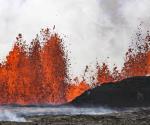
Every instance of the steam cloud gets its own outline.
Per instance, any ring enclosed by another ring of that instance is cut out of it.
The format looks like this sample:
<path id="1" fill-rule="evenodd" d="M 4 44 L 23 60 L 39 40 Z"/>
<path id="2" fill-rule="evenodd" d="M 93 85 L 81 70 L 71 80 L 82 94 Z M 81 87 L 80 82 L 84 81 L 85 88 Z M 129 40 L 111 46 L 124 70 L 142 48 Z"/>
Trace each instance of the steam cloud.
<path id="1" fill-rule="evenodd" d="M 70 54 L 72 67 L 71 72 L 76 75 L 82 74 L 86 64 L 93 64 L 96 62 L 96 58 L 101 61 L 105 61 L 106 57 L 110 57 L 109 61 L 112 65 L 115 63 L 120 66 L 122 65 L 124 56 L 132 37 L 137 30 L 137 26 L 143 22 L 142 26 L 146 31 L 150 25 L 149 23 L 150 15 L 149 16 L 150 8 L 150 0 L 86 0 L 77 0 L 73 1 L 67 0 L 7 0 L 0 0 L 0 30 L 1 28 L 0 37 L 0 44 L 1 48 L 0 55 L 1 59 L 3 59 L 11 48 L 14 42 L 15 36 L 19 33 L 23 33 L 26 40 L 30 42 L 31 40 L 41 28 L 49 26 L 49 27 L 53 27 L 53 25 L 56 25 L 56 32 L 58 32 L 65 38 L 65 43 L 68 47 L 72 54 Z M 66 35 L 66 37 L 63 36 Z"/>
<path id="2" fill-rule="evenodd" d="M 12 112 L 7 109 L 0 108 L 0 121 L 12 121 L 21 122 L 25 122 L 26 120 L 22 117 L 17 116 L 16 113 Z"/>
<path id="3" fill-rule="evenodd" d="M 34 107 L 35 106 L 31 107 L 21 107 L 5 106 L 1 106 L 0 109 L 0 121 L 10 121 L 25 122 L 27 121 L 23 116 L 46 115 L 77 115 L 81 114 L 88 115 L 99 115 L 112 113 L 117 111 L 106 108 L 101 107 L 97 108 L 83 108 L 67 107 L 61 107 L 57 108 L 53 107 L 36 107 L 38 106 Z"/>

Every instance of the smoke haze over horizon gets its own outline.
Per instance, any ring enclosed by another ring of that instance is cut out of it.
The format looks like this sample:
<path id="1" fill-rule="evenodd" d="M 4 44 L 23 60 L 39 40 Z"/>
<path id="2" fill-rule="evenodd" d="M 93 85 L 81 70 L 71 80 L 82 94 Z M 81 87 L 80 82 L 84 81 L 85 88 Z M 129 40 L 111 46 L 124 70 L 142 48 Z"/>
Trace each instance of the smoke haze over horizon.
<path id="1" fill-rule="evenodd" d="M 99 115 L 113 113 L 118 111 L 114 110 L 111 110 L 113 109 L 103 107 L 93 108 L 83 108 L 69 107 L 51 107 L 50 106 L 46 107 L 35 106 L 29 107 L 14 107 L 10 105 L 11 106 L 0 106 L 0 112 L 3 112 L 0 115 L 0 121 L 10 121 L 23 122 L 27 122 L 26 118 L 25 117 L 29 116 L 33 116 L 50 115 L 81 115 Z"/>
<path id="2" fill-rule="evenodd" d="M 1 48 L 0 55 L 2 61 L 11 49 L 15 39 L 18 33 L 22 33 L 25 39 L 29 43 L 35 36 L 39 32 L 41 28 L 49 27 L 53 28 L 54 24 L 56 27 L 55 31 L 59 33 L 63 38 L 68 50 L 72 52 L 69 55 L 71 59 L 71 72 L 76 75 L 80 74 L 84 71 L 85 66 L 90 64 L 95 65 L 96 60 L 101 61 L 99 62 L 105 61 L 109 56 L 108 62 L 112 65 L 115 63 L 120 66 L 123 64 L 124 55 L 132 39 L 137 31 L 137 27 L 141 24 L 141 26 L 144 31 L 149 30 L 150 25 L 149 21 L 150 17 L 149 13 L 150 9 L 150 0 L 144 0 L 143 1 L 137 0 L 77 0 L 75 1 L 65 0 L 5 0 L 0 0 L 0 30 L 1 28 L 0 37 L 0 44 Z"/>

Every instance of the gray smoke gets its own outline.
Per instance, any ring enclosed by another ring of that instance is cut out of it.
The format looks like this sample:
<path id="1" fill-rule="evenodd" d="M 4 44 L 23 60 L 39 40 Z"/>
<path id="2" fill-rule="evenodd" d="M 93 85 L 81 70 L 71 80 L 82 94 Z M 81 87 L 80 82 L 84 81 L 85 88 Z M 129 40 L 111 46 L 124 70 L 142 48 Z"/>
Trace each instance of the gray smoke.
<path id="1" fill-rule="evenodd" d="M 150 25 L 149 21 L 150 17 L 149 13 L 150 11 L 150 0 L 0 0 L 0 30 L 0 45 L 1 47 L 0 56 L 2 60 L 8 53 L 14 43 L 15 37 L 18 33 L 23 33 L 25 39 L 29 42 L 34 38 L 41 28 L 48 27 L 53 27 L 53 25 L 56 25 L 56 32 L 59 32 L 62 37 L 64 37 L 65 44 L 68 46 L 69 51 L 72 53 L 68 55 L 71 57 L 71 65 L 72 63 L 71 73 L 76 76 L 82 74 L 85 67 L 85 65 L 94 65 L 97 60 L 101 62 L 103 61 L 107 61 L 107 57 L 109 56 L 108 62 L 111 66 L 115 63 L 121 67 L 123 63 L 124 55 L 132 38 L 137 31 L 137 27 L 142 23 L 142 27 L 144 30 L 148 30 Z"/>
<path id="2" fill-rule="evenodd" d="M 8 108 L 0 108 L 0 121 L 12 121 L 21 122 L 25 122 L 26 121 L 23 117 L 17 116 L 17 114 L 16 113 L 11 111 L 11 110 L 6 109 Z"/>
<path id="3" fill-rule="evenodd" d="M 51 107 L 36 107 L 38 106 L 34 107 L 35 106 L 29 107 L 21 107 L 5 106 L 1 106 L 0 109 L 0 121 L 11 121 L 24 122 L 27 120 L 23 117 L 29 116 L 40 115 L 77 115 L 81 114 L 86 115 L 99 115 L 112 113 L 117 111 L 114 110 L 110 110 L 112 109 L 102 107 L 96 108 L 83 108 L 67 107 L 57 107 L 59 108 Z"/>

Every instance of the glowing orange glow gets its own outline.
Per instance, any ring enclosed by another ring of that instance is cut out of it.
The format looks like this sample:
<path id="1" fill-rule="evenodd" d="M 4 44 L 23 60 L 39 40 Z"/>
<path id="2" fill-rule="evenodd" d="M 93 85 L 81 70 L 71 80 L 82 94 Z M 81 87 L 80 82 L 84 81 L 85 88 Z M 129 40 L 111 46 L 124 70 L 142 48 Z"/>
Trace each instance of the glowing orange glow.
<path id="1" fill-rule="evenodd" d="M 102 84 L 105 83 L 119 81 L 126 78 L 130 77 L 139 76 L 145 76 L 150 74 L 150 38 L 149 33 L 144 40 L 143 37 L 142 39 L 141 33 L 137 33 L 137 41 L 131 44 L 134 44 L 130 47 L 129 48 L 127 52 L 126 52 L 124 65 L 121 70 L 122 71 L 117 70 L 117 67 L 114 67 L 113 72 L 110 71 L 108 67 L 104 62 L 102 66 L 97 65 L 97 79 L 98 83 Z"/>
<path id="2" fill-rule="evenodd" d="M 76 97 L 80 95 L 87 90 L 90 89 L 90 86 L 84 82 L 80 82 L 82 83 L 74 84 L 69 84 L 67 88 L 66 95 L 67 100 L 68 102 L 71 101 Z"/>
<path id="3" fill-rule="evenodd" d="M 57 34 L 51 35 L 50 34 L 48 29 L 42 31 L 43 35 L 43 41 L 45 38 L 45 42 L 43 46 L 42 47 L 38 37 L 38 36 L 32 41 L 31 46 L 28 47 L 24 42 L 21 34 L 18 35 L 17 40 L 12 50 L 7 57 L 5 62 L 0 65 L 0 104 L 24 104 L 22 105 L 29 104 L 57 104 L 66 102 L 66 96 L 65 89 L 68 83 L 67 82 L 68 76 L 67 61 L 66 63 L 67 58 L 65 55 L 63 46 L 62 41 Z"/>
<path id="4" fill-rule="evenodd" d="M 150 75 L 150 38 L 149 33 L 145 39 L 140 39 L 141 35 L 138 35 L 138 39 L 128 50 L 125 56 L 125 60 L 124 65 L 121 70 L 118 70 L 117 66 L 114 67 L 112 71 L 111 71 L 106 63 L 102 63 L 102 65 L 97 64 L 96 72 L 97 72 L 96 76 L 90 76 L 92 83 L 89 85 L 86 80 L 86 74 L 89 70 L 89 66 L 86 66 L 83 77 L 83 78 L 80 82 L 77 76 L 74 80 L 76 84 L 71 83 L 68 70 L 69 66 L 68 62 L 67 51 L 65 54 L 65 50 L 62 39 L 60 38 L 58 34 L 51 34 L 48 28 L 40 32 L 41 37 L 38 36 L 32 41 L 30 46 L 26 45 L 23 39 L 21 34 L 19 34 L 13 47 L 6 58 L 5 62 L 0 63 L 0 104 L 20 104 L 24 105 L 31 104 L 60 104 L 71 101 L 75 98 L 80 95 L 85 91 L 95 86 L 110 82 L 120 81 L 121 80 L 129 77 Z"/>
<path id="5" fill-rule="evenodd" d="M 111 75 L 110 71 L 108 67 L 104 62 L 102 66 L 103 67 L 97 66 L 98 73 L 97 80 L 99 83 L 107 83 L 113 81 L 113 79 Z"/>

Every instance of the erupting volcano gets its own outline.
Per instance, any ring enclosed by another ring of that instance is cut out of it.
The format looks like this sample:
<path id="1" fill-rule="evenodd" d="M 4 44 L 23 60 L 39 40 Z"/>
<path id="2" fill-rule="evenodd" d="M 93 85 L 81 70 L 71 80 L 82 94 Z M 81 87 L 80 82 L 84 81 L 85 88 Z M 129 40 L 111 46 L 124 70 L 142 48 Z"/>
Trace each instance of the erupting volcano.
<path id="1" fill-rule="evenodd" d="M 111 72 L 106 62 L 101 65 L 97 64 L 96 71 L 97 69 L 97 76 L 91 76 L 92 80 L 92 84 L 87 84 L 85 77 L 80 82 L 77 77 L 73 79 L 77 84 L 70 83 L 72 82 L 69 77 L 69 60 L 63 44 L 62 40 L 58 34 L 51 34 L 49 29 L 40 31 L 40 37 L 38 36 L 32 41 L 30 46 L 26 44 L 23 39 L 21 34 L 19 34 L 13 47 L 6 58 L 6 61 L 0 63 L 0 104 L 19 104 L 23 105 L 32 104 L 61 104 L 72 100 L 81 94 L 85 91 L 98 85 L 105 83 L 119 81 L 126 78 L 136 76 L 145 76 L 150 74 L 150 49 L 149 51 L 150 45 L 150 37 L 148 32 L 147 36 L 143 40 L 141 33 L 137 33 L 137 40 L 129 48 L 126 54 L 125 62 L 121 71 L 115 66 Z M 88 66 L 86 66 L 85 73 L 87 72 Z"/>

